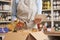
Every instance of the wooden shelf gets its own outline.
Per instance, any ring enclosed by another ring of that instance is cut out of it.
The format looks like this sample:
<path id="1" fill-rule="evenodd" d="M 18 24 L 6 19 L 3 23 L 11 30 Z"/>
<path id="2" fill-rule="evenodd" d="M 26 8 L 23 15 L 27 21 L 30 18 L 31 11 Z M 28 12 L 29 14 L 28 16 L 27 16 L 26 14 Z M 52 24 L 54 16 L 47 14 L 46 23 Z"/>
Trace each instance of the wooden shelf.
<path id="1" fill-rule="evenodd" d="M 51 20 L 41 20 L 44 22 L 51 22 Z"/>
<path id="2" fill-rule="evenodd" d="M 55 10 L 59 11 L 60 9 L 60 8 L 58 9 L 52 9 Z"/>
<path id="3" fill-rule="evenodd" d="M 51 9 L 44 9 L 41 11 L 51 11 Z"/>
<path id="4" fill-rule="evenodd" d="M 53 20 L 54 21 L 58 22 L 59 21 L 60 21 L 60 20 Z"/>
<path id="5" fill-rule="evenodd" d="M 60 31 L 57 31 L 53 32 L 44 32 L 46 35 L 51 36 L 60 36 Z"/>
<path id="6" fill-rule="evenodd" d="M 5 2 L 10 3 L 12 1 L 8 1 L 0 0 L 0 2 Z"/>
<path id="7" fill-rule="evenodd" d="M 0 21 L 0 23 L 10 23 L 12 21 Z"/>
<path id="8" fill-rule="evenodd" d="M 1 12 L 12 12 L 10 11 L 0 11 Z"/>

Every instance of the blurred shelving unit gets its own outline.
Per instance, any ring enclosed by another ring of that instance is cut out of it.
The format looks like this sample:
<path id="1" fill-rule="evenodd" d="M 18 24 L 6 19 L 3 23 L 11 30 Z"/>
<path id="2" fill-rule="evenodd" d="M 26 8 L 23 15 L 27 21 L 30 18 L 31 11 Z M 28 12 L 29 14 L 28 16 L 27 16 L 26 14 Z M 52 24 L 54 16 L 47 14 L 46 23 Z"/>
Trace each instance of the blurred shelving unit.
<path id="1" fill-rule="evenodd" d="M 12 22 L 12 10 L 13 4 L 13 0 L 0 0 L 0 29 L 6 27 L 7 27 L 8 24 Z M 4 37 L 6 33 L 1 33 L 0 32 L 0 37 L 2 37 L 2 40 L 3 40 Z M 1 32 L 1 29 L 0 31 Z"/>
<path id="2" fill-rule="evenodd" d="M 49 30 L 51 32 L 53 30 L 51 28 L 55 28 L 53 29 L 59 33 L 60 31 L 59 32 L 60 28 L 60 0 L 42 0 L 42 14 L 45 14 L 46 15 L 46 19 L 42 21 L 46 23 L 46 28 L 48 25 L 48 28 L 46 29 L 50 28 L 51 30 Z M 47 33 L 46 31 L 45 34 Z M 54 31 L 54 33 L 55 33 L 55 32 Z M 47 30 L 47 31 L 48 31 L 48 30 Z"/>
<path id="3" fill-rule="evenodd" d="M 13 0 L 0 0 L 0 23 L 4 23 L 7 22 L 5 23 L 11 22 L 12 16 L 12 6 Z"/>

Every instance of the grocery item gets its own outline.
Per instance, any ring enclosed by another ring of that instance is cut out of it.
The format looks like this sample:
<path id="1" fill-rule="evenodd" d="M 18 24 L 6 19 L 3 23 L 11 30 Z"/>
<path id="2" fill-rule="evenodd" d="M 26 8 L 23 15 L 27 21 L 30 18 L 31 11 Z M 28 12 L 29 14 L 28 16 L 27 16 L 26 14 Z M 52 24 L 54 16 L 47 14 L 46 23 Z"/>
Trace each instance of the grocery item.
<path id="1" fill-rule="evenodd" d="M 57 9 L 60 9 L 60 1 L 58 0 L 57 3 Z"/>
<path id="2" fill-rule="evenodd" d="M 47 31 L 50 32 L 51 32 L 51 28 L 47 28 Z"/>
<path id="3" fill-rule="evenodd" d="M 6 4 L 3 5 L 3 10 L 8 10 L 9 11 L 10 10 L 10 6 Z"/>
<path id="4" fill-rule="evenodd" d="M 2 10 L 2 4 L 0 4 L 0 10 Z"/>
<path id="5" fill-rule="evenodd" d="M 58 31 L 58 29 L 59 25 L 57 24 L 55 24 L 55 30 Z"/>
<path id="6" fill-rule="evenodd" d="M 5 33 L 9 32 L 9 29 L 6 27 L 4 27 L 4 29 Z"/>
<path id="7" fill-rule="evenodd" d="M 7 16 L 6 19 L 7 21 L 11 21 L 11 16 Z"/>
<path id="8" fill-rule="evenodd" d="M 47 1 L 43 1 L 43 9 L 50 9 L 51 8 L 51 4 L 49 0 Z"/>
<path id="9" fill-rule="evenodd" d="M 12 31 L 14 30 L 15 26 L 13 24 L 15 23 L 11 24 L 8 24 L 8 29 Z"/>
<path id="10" fill-rule="evenodd" d="M 41 31 L 43 27 L 43 25 L 41 24 L 37 24 L 38 30 Z"/>
<path id="11" fill-rule="evenodd" d="M 18 29 L 22 29 L 24 25 L 24 22 L 19 21 L 16 25 L 17 30 Z"/>
<path id="12" fill-rule="evenodd" d="M 48 13 L 47 18 L 49 21 L 51 18 L 51 17 Z"/>
<path id="13" fill-rule="evenodd" d="M 9 32 L 9 29 L 6 27 L 2 28 L 0 28 L 0 33 L 5 33 Z"/>
<path id="14" fill-rule="evenodd" d="M 54 1 L 53 4 L 53 8 L 56 9 L 57 9 L 57 1 Z"/>

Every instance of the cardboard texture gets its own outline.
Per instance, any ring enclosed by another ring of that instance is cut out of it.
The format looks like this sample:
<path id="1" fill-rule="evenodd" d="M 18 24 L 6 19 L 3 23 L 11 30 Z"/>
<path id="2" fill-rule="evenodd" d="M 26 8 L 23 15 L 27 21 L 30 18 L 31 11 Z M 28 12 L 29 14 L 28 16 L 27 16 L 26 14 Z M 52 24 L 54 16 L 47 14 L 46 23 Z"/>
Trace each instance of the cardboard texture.
<path id="1" fill-rule="evenodd" d="M 46 35 L 42 32 L 31 32 L 30 35 L 31 35 L 37 40 L 49 40 L 47 35 Z"/>
<path id="2" fill-rule="evenodd" d="M 27 40 L 37 40 L 30 34 L 29 34 L 26 39 Z"/>
<path id="3" fill-rule="evenodd" d="M 15 32 L 11 32 L 7 33 L 4 40 L 49 40 L 47 36 L 42 32 L 32 32 L 30 31 L 31 32 L 27 31 L 24 32 L 21 31 L 17 32 L 13 33 Z"/>
<path id="4" fill-rule="evenodd" d="M 12 33 L 7 33 L 4 40 L 26 40 L 26 36 L 27 37 L 29 33 L 22 32 L 24 33 L 20 32 L 16 33 L 10 32 Z"/>

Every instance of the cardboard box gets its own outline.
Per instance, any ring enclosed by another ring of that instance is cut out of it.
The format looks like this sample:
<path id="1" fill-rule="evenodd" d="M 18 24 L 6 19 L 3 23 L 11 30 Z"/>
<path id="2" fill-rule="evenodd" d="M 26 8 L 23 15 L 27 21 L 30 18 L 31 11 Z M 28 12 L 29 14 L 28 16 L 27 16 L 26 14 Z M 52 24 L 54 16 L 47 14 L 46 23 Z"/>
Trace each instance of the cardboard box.
<path id="1" fill-rule="evenodd" d="M 28 33 L 24 32 L 11 32 L 7 33 L 4 40 L 25 40 L 29 33 L 27 32 Z"/>
<path id="2" fill-rule="evenodd" d="M 48 40 L 48 37 L 42 32 L 34 32 L 28 31 L 22 32 L 24 31 L 21 31 L 17 32 L 13 33 L 15 32 L 11 32 L 7 33 L 4 40 Z"/>

